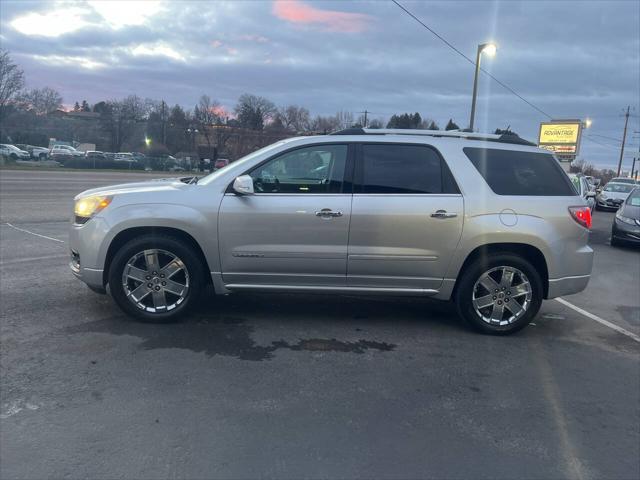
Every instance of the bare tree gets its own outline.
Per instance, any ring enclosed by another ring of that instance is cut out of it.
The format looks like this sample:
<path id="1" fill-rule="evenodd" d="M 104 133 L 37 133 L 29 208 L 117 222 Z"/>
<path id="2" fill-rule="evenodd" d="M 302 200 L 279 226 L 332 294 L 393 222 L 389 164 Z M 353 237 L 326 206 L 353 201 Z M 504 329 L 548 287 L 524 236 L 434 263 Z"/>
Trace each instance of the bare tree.
<path id="1" fill-rule="evenodd" d="M 292 130 L 298 132 L 308 131 L 311 125 L 310 114 L 306 108 L 295 105 L 288 105 L 290 106 L 282 107 L 278 110 L 277 117 L 282 124 L 282 126 L 288 130 Z"/>
<path id="2" fill-rule="evenodd" d="M 194 111 L 194 118 L 201 134 L 204 136 L 207 143 L 208 155 L 212 157 L 212 147 L 211 143 L 212 137 L 212 130 L 213 126 L 220 123 L 220 118 L 218 113 L 220 105 L 218 101 L 212 99 L 207 95 L 201 95 L 198 105 L 195 106 Z"/>
<path id="3" fill-rule="evenodd" d="M 24 86 L 24 73 L 12 60 L 9 54 L 6 50 L 0 48 L 0 126 L 4 119 L 8 106 L 20 92 Z"/>
<path id="4" fill-rule="evenodd" d="M 324 116 L 316 116 L 311 122 L 310 129 L 315 132 L 327 134 L 334 131 L 340 129 L 340 125 L 338 119 L 334 116 L 322 117 Z"/>
<path id="5" fill-rule="evenodd" d="M 136 124 L 144 122 L 149 113 L 150 103 L 148 99 L 143 100 L 135 95 L 131 95 L 121 100 L 112 100 L 106 103 L 104 108 L 101 113 L 101 120 L 103 127 L 110 135 L 112 149 L 116 152 L 120 151 L 124 143 L 130 140 L 136 131 Z"/>
<path id="6" fill-rule="evenodd" d="M 41 89 L 32 89 L 17 97 L 17 102 L 26 110 L 32 111 L 38 115 L 43 115 L 54 111 L 58 109 L 62 106 L 63 98 L 57 91 L 49 87 L 45 87 Z"/>
<path id="7" fill-rule="evenodd" d="M 338 128 L 342 129 L 351 128 L 354 124 L 354 117 L 352 112 L 342 111 L 337 112 L 335 117 L 338 124 Z"/>

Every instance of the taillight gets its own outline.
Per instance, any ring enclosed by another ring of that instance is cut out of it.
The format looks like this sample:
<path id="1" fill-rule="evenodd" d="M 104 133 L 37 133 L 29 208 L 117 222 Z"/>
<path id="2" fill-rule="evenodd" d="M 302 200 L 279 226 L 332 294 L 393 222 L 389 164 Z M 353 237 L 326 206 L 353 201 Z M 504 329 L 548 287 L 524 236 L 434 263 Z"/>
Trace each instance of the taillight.
<path id="1" fill-rule="evenodd" d="M 587 229 L 591 229 L 592 223 L 591 209 L 587 206 L 576 206 L 574 207 L 569 207 L 568 209 L 573 219 L 579 224 Z"/>

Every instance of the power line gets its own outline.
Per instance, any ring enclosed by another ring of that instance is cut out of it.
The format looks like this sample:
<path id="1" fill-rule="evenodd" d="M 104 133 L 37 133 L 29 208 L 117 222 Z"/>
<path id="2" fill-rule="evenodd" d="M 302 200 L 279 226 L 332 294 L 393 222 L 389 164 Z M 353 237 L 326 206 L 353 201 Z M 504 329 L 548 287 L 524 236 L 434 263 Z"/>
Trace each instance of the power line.
<path id="1" fill-rule="evenodd" d="M 392 0 L 397 6 L 440 40 L 446 45 L 473 65 L 475 66 L 476 63 L 434 30 L 422 21 L 396 0 Z M 523 101 L 531 107 L 551 120 L 552 116 L 547 113 L 520 95 L 512 88 L 492 75 L 492 74 L 480 67 L 481 71 L 492 79 L 497 83 Z"/>

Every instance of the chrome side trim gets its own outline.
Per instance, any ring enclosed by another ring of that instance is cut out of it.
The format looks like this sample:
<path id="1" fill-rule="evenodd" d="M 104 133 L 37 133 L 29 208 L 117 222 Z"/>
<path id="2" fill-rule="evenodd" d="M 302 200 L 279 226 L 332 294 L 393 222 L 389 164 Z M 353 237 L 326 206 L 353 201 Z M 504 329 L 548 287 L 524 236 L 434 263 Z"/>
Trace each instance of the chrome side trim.
<path id="1" fill-rule="evenodd" d="M 574 280 L 581 279 L 590 278 L 590 275 L 579 275 L 577 276 L 569 276 L 552 279 L 548 279 L 549 283 L 561 282 L 567 280 Z"/>
<path id="2" fill-rule="evenodd" d="M 404 261 L 434 261 L 438 259 L 438 256 L 414 255 L 395 255 L 373 254 L 350 254 L 348 256 L 349 260 L 381 260 Z"/>
<path id="3" fill-rule="evenodd" d="M 431 289 L 405 288 L 377 287 L 358 287 L 342 286 L 288 285 L 243 284 L 226 284 L 225 287 L 230 290 L 252 290 L 292 292 L 338 293 L 351 294 L 357 293 L 360 294 L 375 294 L 404 295 L 435 295 L 439 291 Z"/>

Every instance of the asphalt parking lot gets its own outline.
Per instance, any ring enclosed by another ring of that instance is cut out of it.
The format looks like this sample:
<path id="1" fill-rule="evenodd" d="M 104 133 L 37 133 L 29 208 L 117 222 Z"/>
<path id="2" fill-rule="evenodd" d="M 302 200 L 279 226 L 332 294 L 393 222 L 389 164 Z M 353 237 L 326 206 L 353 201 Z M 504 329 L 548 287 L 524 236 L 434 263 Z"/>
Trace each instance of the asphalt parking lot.
<path id="1" fill-rule="evenodd" d="M 597 253 L 593 275 L 588 290 L 560 301 L 546 301 L 533 324 L 514 336 L 499 338 L 475 334 L 459 321 L 448 304 L 412 298 L 310 296 L 240 294 L 208 300 L 183 324 L 143 325 L 127 319 L 107 296 L 95 295 L 71 275 L 67 265 L 66 233 L 73 195 L 89 187 L 146 178 L 145 174 L 0 171 L 0 299 L 1 303 L 0 478 L 326 478 L 521 478 L 640 479 L 640 251 L 610 247 L 609 234 L 613 213 L 595 212 L 591 242 Z"/>

